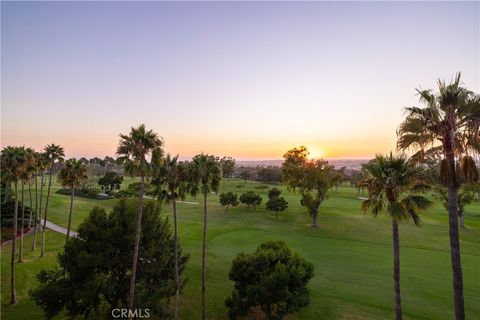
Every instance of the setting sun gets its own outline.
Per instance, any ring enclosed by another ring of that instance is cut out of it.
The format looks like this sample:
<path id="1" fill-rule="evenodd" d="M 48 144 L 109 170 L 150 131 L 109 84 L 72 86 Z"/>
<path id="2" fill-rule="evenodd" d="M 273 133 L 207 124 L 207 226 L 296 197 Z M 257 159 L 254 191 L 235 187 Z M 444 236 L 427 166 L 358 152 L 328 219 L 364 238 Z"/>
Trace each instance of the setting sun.
<path id="1" fill-rule="evenodd" d="M 309 154 L 308 158 L 312 160 L 314 160 L 319 159 L 325 157 L 325 152 L 319 148 L 317 147 L 307 146 L 308 152 L 309 150 Z"/>

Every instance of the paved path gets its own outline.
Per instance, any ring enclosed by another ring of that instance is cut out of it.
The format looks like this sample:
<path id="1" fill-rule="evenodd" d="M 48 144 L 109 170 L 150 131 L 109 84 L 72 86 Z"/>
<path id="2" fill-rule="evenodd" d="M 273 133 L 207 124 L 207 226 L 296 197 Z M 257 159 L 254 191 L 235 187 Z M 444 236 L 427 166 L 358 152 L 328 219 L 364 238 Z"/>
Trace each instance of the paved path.
<path id="1" fill-rule="evenodd" d="M 65 235 L 67 234 L 67 229 L 58 225 L 55 224 L 47 220 L 46 223 L 46 228 L 56 232 L 61 233 Z M 71 237 L 75 237 L 79 234 L 78 233 L 72 230 L 70 231 L 70 235 Z M 43 223 L 44 219 L 41 219 L 41 224 L 43 227 Z"/>

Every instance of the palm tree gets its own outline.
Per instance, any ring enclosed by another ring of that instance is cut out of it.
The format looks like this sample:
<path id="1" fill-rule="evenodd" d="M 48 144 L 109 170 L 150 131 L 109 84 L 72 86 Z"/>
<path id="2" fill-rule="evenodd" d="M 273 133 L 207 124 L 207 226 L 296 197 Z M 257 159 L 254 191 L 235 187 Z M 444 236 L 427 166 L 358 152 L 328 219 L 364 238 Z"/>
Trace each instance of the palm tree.
<path id="1" fill-rule="evenodd" d="M 408 164 L 405 158 L 401 157 L 396 158 L 391 155 L 385 157 L 380 155 L 363 166 L 367 170 L 368 175 L 365 181 L 369 194 L 368 199 L 362 203 L 362 209 L 366 212 L 370 211 L 375 216 L 384 211 L 388 213 L 391 219 L 392 225 L 393 249 L 395 309 L 396 320 L 402 319 L 402 314 L 400 288 L 400 252 L 398 222 L 401 220 L 410 219 L 419 227 L 420 219 L 417 213 L 418 209 L 425 210 L 432 204 L 430 200 L 422 196 L 414 194 L 414 192 L 424 190 L 429 183 L 421 177 L 421 169 L 412 166 Z"/>
<path id="2" fill-rule="evenodd" d="M 443 184 L 448 190 L 449 230 L 454 293 L 455 315 L 457 320 L 465 319 L 463 288 L 463 279 L 460 252 L 458 217 L 458 193 L 462 182 L 470 182 L 478 179 L 477 171 L 472 156 L 480 153 L 480 95 L 466 89 L 460 82 L 460 73 L 458 73 L 453 81 L 447 85 L 444 81 L 438 80 L 438 91 L 416 89 L 420 96 L 420 101 L 425 107 L 414 107 L 406 108 L 407 116 L 398 129 L 398 139 L 397 146 L 399 150 L 413 149 L 418 151 L 412 156 L 420 161 L 434 154 L 440 157 L 440 177 Z"/>
<path id="3" fill-rule="evenodd" d="M 219 187 L 222 176 L 221 172 L 221 168 L 215 157 L 204 153 L 195 156 L 192 161 L 190 169 L 191 187 L 189 188 L 191 193 L 195 196 L 198 192 L 202 193 L 204 200 L 203 225 L 202 261 L 202 320 L 206 319 L 206 243 L 207 221 L 207 197 L 210 192 L 218 192 Z"/>
<path id="4" fill-rule="evenodd" d="M 49 199 L 51 188 L 53 169 L 55 162 L 58 161 L 62 162 L 65 155 L 64 150 L 61 146 L 53 144 L 45 146 L 45 155 L 49 162 L 50 167 L 49 168 L 49 180 L 45 205 L 44 219 L 43 223 L 42 236 L 41 257 L 44 257 L 45 253 L 45 245 L 46 225 L 48 214 L 48 209 Z"/>
<path id="5" fill-rule="evenodd" d="M 25 213 L 25 183 L 29 181 L 33 173 L 34 169 L 33 162 L 34 158 L 34 151 L 30 148 L 26 148 L 24 155 L 24 163 L 21 170 L 19 177 L 21 181 L 21 221 L 20 238 L 19 255 L 18 262 L 23 264 L 24 240 L 24 235 Z M 29 209 L 31 210 L 32 205 Z"/>
<path id="6" fill-rule="evenodd" d="M 15 305 L 16 301 L 15 276 L 15 262 L 16 242 L 18 214 L 18 181 L 26 164 L 27 159 L 27 153 L 24 147 L 14 147 L 8 146 L 3 149 L 1 157 L 2 170 L 5 169 L 10 173 L 14 183 L 15 195 L 13 223 L 13 234 L 10 265 L 11 271 L 10 275 L 11 295 L 10 303 Z"/>
<path id="7" fill-rule="evenodd" d="M 184 200 L 188 189 L 189 183 L 187 174 L 187 168 L 183 162 L 178 162 L 178 156 L 172 157 L 168 153 L 162 165 L 158 169 L 153 182 L 157 190 L 154 192 L 158 195 L 158 199 L 167 203 L 171 202 L 172 206 L 174 222 L 174 257 L 175 279 L 176 290 L 175 293 L 175 307 L 174 311 L 175 319 L 179 319 L 180 280 L 179 275 L 178 228 L 177 209 L 176 205 L 177 199 Z"/>
<path id="8" fill-rule="evenodd" d="M 32 244 L 32 250 L 36 250 L 36 243 L 38 226 L 38 222 L 41 215 L 42 209 L 43 190 L 44 180 L 44 174 L 46 169 L 48 165 L 48 160 L 45 153 L 35 153 L 35 165 L 36 169 L 35 180 L 35 199 L 36 197 L 35 206 L 35 211 L 34 232 Z M 38 177 L 41 173 L 40 190 L 40 200 L 38 194 Z"/>
<path id="9" fill-rule="evenodd" d="M 74 198 L 75 188 L 80 186 L 83 181 L 87 180 L 87 169 L 86 165 L 82 162 L 78 161 L 74 158 L 73 158 L 66 161 L 65 164 L 60 171 L 58 178 L 63 187 L 70 187 L 70 202 L 69 217 L 66 238 L 66 244 L 70 236 L 72 214 Z"/>
<path id="10" fill-rule="evenodd" d="M 131 311 L 133 309 L 136 272 L 139 252 L 144 192 L 145 192 L 145 177 L 151 173 L 153 164 L 160 164 L 163 153 L 162 145 L 163 141 L 151 130 L 147 131 L 144 124 L 136 128 L 132 127 L 129 135 L 120 134 L 120 141 L 116 152 L 118 156 L 117 163 L 124 164 L 126 173 L 132 176 L 136 176 L 140 175 L 141 179 L 141 187 L 139 197 L 139 205 L 136 224 L 134 252 L 133 251 L 132 267 L 128 300 L 128 306 Z"/>

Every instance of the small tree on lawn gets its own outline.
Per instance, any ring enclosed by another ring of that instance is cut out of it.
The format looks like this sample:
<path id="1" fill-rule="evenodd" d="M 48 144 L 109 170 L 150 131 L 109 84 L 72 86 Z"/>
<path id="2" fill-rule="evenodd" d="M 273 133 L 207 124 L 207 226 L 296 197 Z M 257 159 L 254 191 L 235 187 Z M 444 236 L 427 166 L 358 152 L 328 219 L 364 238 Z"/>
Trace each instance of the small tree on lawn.
<path id="1" fill-rule="evenodd" d="M 275 212 L 275 215 L 278 220 L 278 212 L 285 210 L 288 206 L 288 202 L 282 197 L 280 197 L 281 192 L 282 191 L 277 188 L 273 188 L 269 191 L 268 195 L 269 199 L 266 204 L 266 206 L 267 210 Z"/>
<path id="2" fill-rule="evenodd" d="M 302 196 L 301 201 L 301 205 L 307 208 L 312 220 L 312 227 L 318 227 L 318 214 L 321 205 L 326 198 L 329 191 L 341 177 L 326 160 L 308 160 L 307 157 L 309 153 L 305 146 L 298 148 L 294 148 L 286 152 L 283 156 L 285 160 L 282 168 L 284 180 L 290 189 L 295 190 L 299 190 Z"/>
<path id="3" fill-rule="evenodd" d="M 262 200 L 262 198 L 258 194 L 253 191 L 249 191 L 244 193 L 240 196 L 240 202 L 247 205 L 248 207 L 252 207 L 256 210 L 256 206 L 261 204 Z"/>
<path id="4" fill-rule="evenodd" d="M 231 192 L 227 192 L 229 193 L 221 193 L 220 196 L 220 203 L 221 205 L 227 207 L 225 208 L 225 212 L 226 214 L 229 207 L 230 206 L 234 207 L 238 205 L 239 203 L 238 199 L 238 195 Z"/>
<path id="5" fill-rule="evenodd" d="M 229 273 L 229 279 L 235 282 L 231 297 L 226 299 L 225 304 L 229 310 L 228 315 L 230 319 L 236 319 L 245 316 L 253 309 L 259 307 L 265 314 L 266 319 L 282 319 L 287 315 L 297 311 L 309 304 L 309 292 L 307 288 L 307 284 L 314 274 L 313 264 L 291 251 L 283 241 L 271 241 L 261 244 L 253 254 L 239 253 L 233 261 L 232 267 Z"/>

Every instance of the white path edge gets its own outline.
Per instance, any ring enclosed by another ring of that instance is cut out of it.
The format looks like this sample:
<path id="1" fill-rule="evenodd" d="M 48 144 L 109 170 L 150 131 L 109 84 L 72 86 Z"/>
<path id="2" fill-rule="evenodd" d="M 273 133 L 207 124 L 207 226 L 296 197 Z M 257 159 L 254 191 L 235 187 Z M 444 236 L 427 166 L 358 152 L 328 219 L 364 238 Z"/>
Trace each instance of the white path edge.
<path id="1" fill-rule="evenodd" d="M 46 223 L 46 228 L 59 233 L 66 235 L 67 233 L 67 229 L 51 222 L 47 220 Z M 78 235 L 78 233 L 76 231 L 70 230 L 70 237 L 77 237 Z M 43 227 L 44 220 L 45 219 L 41 219 L 41 224 Z"/>

